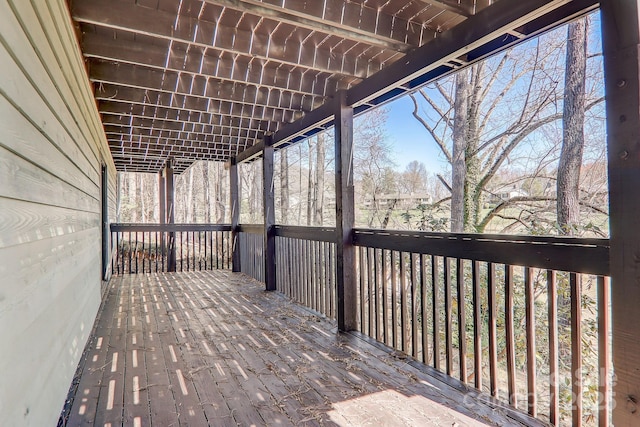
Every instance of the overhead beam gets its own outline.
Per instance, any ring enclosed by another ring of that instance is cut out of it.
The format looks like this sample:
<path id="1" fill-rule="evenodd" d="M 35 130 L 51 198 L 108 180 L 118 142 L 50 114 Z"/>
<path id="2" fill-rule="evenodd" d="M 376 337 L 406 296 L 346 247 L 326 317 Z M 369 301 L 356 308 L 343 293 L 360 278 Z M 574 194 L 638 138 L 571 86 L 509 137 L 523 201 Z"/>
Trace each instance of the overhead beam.
<path id="1" fill-rule="evenodd" d="M 167 91 L 161 91 L 149 88 L 137 88 L 107 83 L 98 83 L 95 90 L 95 98 L 99 101 L 109 101 L 123 103 L 129 103 L 147 106 L 155 106 L 167 108 L 175 108 L 198 112 L 241 117 L 264 117 L 266 120 L 285 123 L 292 122 L 301 117 L 303 113 L 301 110 L 261 105 L 254 103 L 246 103 L 224 99 L 219 96 L 215 97 L 207 97 L 178 94 Z"/>
<path id="2" fill-rule="evenodd" d="M 322 104 L 322 97 L 316 97 L 280 90 L 272 90 L 237 83 L 217 81 L 215 78 L 197 77 L 173 71 L 166 71 L 127 64 L 118 64 L 95 60 L 88 62 L 89 76 L 91 81 L 99 83 L 107 83 L 141 89 L 147 89 L 177 94 L 207 98 L 209 97 L 218 98 L 223 94 L 228 100 L 267 106 L 279 106 L 284 105 L 291 109 L 308 111 Z"/>
<path id="3" fill-rule="evenodd" d="M 341 22 L 331 21 L 322 17 L 298 11 L 292 8 L 284 8 L 270 3 L 257 0 L 205 0 L 206 2 L 219 5 L 250 14 L 270 18 L 285 23 L 330 35 L 334 35 L 345 39 L 378 47 L 382 49 L 388 49 L 400 52 L 405 52 L 420 45 L 419 41 L 414 45 L 409 44 L 403 40 L 398 40 L 378 33 L 377 25 L 372 31 L 362 30 L 360 22 L 348 24 Z M 371 17 L 378 18 L 374 21 L 379 23 L 381 11 L 369 8 Z M 396 17 L 398 27 L 411 27 L 411 23 Z M 387 16 L 385 22 L 392 21 L 395 17 Z M 419 30 L 421 26 L 417 22 L 412 25 Z"/>
<path id="4" fill-rule="evenodd" d="M 129 103 L 110 100 L 106 100 L 98 102 L 98 112 L 103 114 L 126 115 L 148 119 L 159 118 L 167 120 L 183 121 L 200 124 L 224 126 L 232 126 L 232 125 L 251 128 L 255 127 L 269 131 L 275 131 L 281 123 L 271 120 L 267 120 L 251 116 L 236 116 L 229 114 L 215 114 L 207 112 L 176 108 L 170 108 L 148 104 Z"/>
<path id="5" fill-rule="evenodd" d="M 106 135 L 109 143 L 120 143 L 124 142 L 136 144 L 158 144 L 175 147 L 188 149 L 197 148 L 204 148 L 218 151 L 226 149 L 233 153 L 235 147 L 241 147 L 240 150 L 253 145 L 256 141 L 252 139 L 241 139 L 229 137 L 223 137 L 210 135 L 205 139 L 189 139 L 171 138 L 166 136 L 152 135 L 133 135 L 129 133 L 120 132 L 110 128 L 106 130 Z"/>
<path id="6" fill-rule="evenodd" d="M 83 37 L 81 46 L 85 57 L 106 61 L 123 63 L 160 70 L 166 70 L 197 77 L 202 77 L 216 81 L 233 83 L 243 85 L 251 85 L 269 90 L 284 91 L 323 98 L 329 93 L 334 93 L 337 87 L 346 88 L 349 84 L 342 84 L 341 80 L 330 78 L 322 79 L 323 85 L 319 84 L 318 76 L 298 70 L 287 70 L 267 64 L 253 64 L 253 60 L 243 61 L 232 59 L 230 55 L 226 60 L 220 52 L 214 49 L 197 48 L 183 49 L 168 42 L 163 46 L 151 44 L 133 43 L 125 39 L 109 38 L 88 32 Z M 361 79 L 353 79 L 350 84 L 356 84 Z M 228 66 L 226 62 L 231 62 L 234 66 Z"/>
<path id="7" fill-rule="evenodd" d="M 455 27 L 441 34 L 441 36 L 410 52 L 402 60 L 391 64 L 383 70 L 365 80 L 347 91 L 347 105 L 354 106 L 370 104 L 372 100 L 383 95 L 390 100 L 408 91 L 407 83 L 419 78 L 423 79 L 422 83 L 434 80 L 446 72 L 452 70 L 448 67 L 440 72 L 441 66 L 458 58 L 475 49 L 489 44 L 517 28 L 522 27 L 536 20 L 541 20 L 541 25 L 548 25 L 545 16 L 564 6 L 577 7 L 574 13 L 585 12 L 592 9 L 598 2 L 594 0 L 574 0 L 566 6 L 566 0 L 502 0 L 483 9 Z M 276 132 L 274 136 L 274 144 L 278 146 L 294 138 L 323 123 L 330 121 L 332 116 L 332 100 L 327 102 L 294 122 Z M 510 42 L 504 45 L 497 44 L 494 49 L 501 49 L 516 42 Z M 433 72 L 427 79 L 423 77 Z M 392 94 L 395 89 L 398 93 Z"/>
<path id="8" fill-rule="evenodd" d="M 351 105 L 355 105 L 372 100 L 386 91 L 391 87 L 402 85 L 439 67 L 448 62 L 464 55 L 475 48 L 483 45 L 510 31 L 546 14 L 563 5 L 567 0 L 501 0 L 482 10 L 465 21 L 442 34 L 437 38 L 406 55 L 403 60 L 391 64 L 383 70 L 347 91 L 347 102 Z"/>
<path id="9" fill-rule="evenodd" d="M 103 122 L 104 126 L 117 126 L 130 129 L 131 131 L 141 129 L 157 131 L 164 131 L 179 132 L 185 134 L 185 139 L 190 139 L 188 135 L 205 136 L 237 136 L 247 138 L 260 138 L 267 130 L 256 129 L 248 126 L 214 125 L 162 118 L 131 115 L 125 115 L 117 113 L 103 113 Z"/>
<path id="10" fill-rule="evenodd" d="M 423 3 L 431 5 L 466 17 L 469 17 L 475 13 L 475 8 L 470 5 L 468 6 L 463 3 L 465 2 L 460 3 L 456 1 L 446 0 L 419 0 Z"/>
<path id="11" fill-rule="evenodd" d="M 292 55 L 296 60 L 276 56 L 269 48 L 271 43 L 269 34 L 255 34 L 249 31 L 233 27 L 228 27 L 182 15 L 176 17 L 175 14 L 155 9 L 141 7 L 132 2 L 120 0 L 77 0 L 72 3 L 72 16 L 77 22 L 95 25 L 111 29 L 131 32 L 175 42 L 207 48 L 212 47 L 233 54 L 292 67 L 302 67 L 313 71 L 352 77 L 364 78 L 382 68 L 384 64 L 376 59 L 365 56 L 354 58 L 349 55 L 338 55 L 334 52 L 301 42 L 297 48 L 300 52 L 308 50 L 314 55 Z M 252 40 L 247 49 L 242 50 L 235 46 L 225 44 L 225 42 L 233 43 L 233 39 Z M 217 34 L 233 34 L 235 37 L 213 37 Z"/>

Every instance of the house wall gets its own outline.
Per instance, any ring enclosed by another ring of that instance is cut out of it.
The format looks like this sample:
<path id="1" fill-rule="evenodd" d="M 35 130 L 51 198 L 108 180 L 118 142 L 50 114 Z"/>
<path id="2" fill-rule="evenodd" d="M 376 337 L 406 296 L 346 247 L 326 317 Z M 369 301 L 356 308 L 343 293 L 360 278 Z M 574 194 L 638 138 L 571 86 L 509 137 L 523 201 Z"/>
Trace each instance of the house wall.
<path id="1" fill-rule="evenodd" d="M 110 217 L 115 219 L 116 173 L 102 129 L 65 0 L 0 0 L 0 424 L 10 426 L 50 426 L 56 424 L 84 346 L 88 338 L 101 301 L 101 165 L 106 163 L 109 179 L 108 194 Z"/>

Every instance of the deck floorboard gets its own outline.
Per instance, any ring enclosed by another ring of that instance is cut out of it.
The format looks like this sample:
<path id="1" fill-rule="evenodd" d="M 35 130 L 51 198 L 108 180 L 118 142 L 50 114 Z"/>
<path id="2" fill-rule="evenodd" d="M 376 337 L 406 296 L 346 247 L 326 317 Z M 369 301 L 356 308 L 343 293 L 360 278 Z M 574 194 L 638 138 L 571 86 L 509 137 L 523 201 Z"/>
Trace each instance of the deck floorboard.
<path id="1" fill-rule="evenodd" d="M 260 285 L 243 275 L 226 271 L 188 272 L 117 276 L 113 278 L 86 351 L 78 387 L 67 417 L 67 425 L 132 426 L 262 426 L 327 425 L 354 426 L 428 426 L 521 425 L 522 416 L 514 417 L 510 411 L 495 405 L 478 401 L 473 392 L 466 393 L 385 350 L 383 346 L 371 344 L 353 334 L 337 334 L 335 324 L 291 302 L 280 294 L 265 292 Z"/>

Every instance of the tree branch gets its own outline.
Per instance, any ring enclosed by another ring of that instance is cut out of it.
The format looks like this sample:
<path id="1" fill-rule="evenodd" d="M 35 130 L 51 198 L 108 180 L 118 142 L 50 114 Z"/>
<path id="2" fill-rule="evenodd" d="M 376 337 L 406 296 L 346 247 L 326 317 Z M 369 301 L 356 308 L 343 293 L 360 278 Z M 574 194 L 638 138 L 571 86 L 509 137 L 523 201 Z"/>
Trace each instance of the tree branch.
<path id="1" fill-rule="evenodd" d="M 448 162 L 452 162 L 452 157 L 443 140 L 437 135 L 435 131 L 418 112 L 419 108 L 417 101 L 413 93 L 410 96 L 414 104 L 414 109 L 412 113 L 415 118 L 427 130 L 441 150 L 445 156 Z"/>

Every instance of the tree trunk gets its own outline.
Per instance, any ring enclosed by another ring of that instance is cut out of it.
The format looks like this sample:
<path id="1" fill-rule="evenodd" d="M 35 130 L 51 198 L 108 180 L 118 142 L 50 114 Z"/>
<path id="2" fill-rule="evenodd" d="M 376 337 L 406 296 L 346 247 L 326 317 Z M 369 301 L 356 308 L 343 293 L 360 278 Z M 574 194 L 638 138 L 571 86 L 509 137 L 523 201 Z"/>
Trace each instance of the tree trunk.
<path id="1" fill-rule="evenodd" d="M 209 161 L 204 161 L 202 165 L 203 192 L 204 210 L 204 219 L 205 223 L 211 223 L 211 200 L 210 193 L 209 170 Z"/>
<path id="2" fill-rule="evenodd" d="M 464 231 L 469 232 L 480 232 L 479 227 L 482 201 L 482 189 L 479 184 L 481 175 L 481 161 L 479 157 L 476 153 L 479 145 L 480 138 L 478 126 L 480 121 L 481 93 L 483 89 L 483 73 L 484 63 L 474 65 L 470 69 L 470 83 L 468 89 L 467 122 L 465 138 L 466 143 L 465 150 L 465 165 L 466 169 L 465 184 L 465 198 Z"/>
<path id="3" fill-rule="evenodd" d="M 147 222 L 146 202 L 145 198 L 144 183 L 144 176 L 141 174 L 137 174 L 139 181 L 139 195 L 140 217 L 140 222 L 145 223 Z"/>
<path id="4" fill-rule="evenodd" d="M 563 117 L 563 140 L 558 169 L 557 190 L 557 220 L 560 232 L 566 235 L 571 235 L 575 233 L 575 227 L 579 222 L 580 217 L 579 198 L 579 183 L 584 144 L 585 91 L 586 69 L 587 39 L 587 19 L 582 19 L 568 25 Z"/>
<path id="5" fill-rule="evenodd" d="M 453 136 L 452 167 L 451 216 L 451 232 L 464 232 L 465 200 L 466 162 L 465 155 L 467 143 L 467 132 L 469 84 L 469 69 L 464 69 L 456 75 L 454 114 Z"/>
<path id="6" fill-rule="evenodd" d="M 326 155 L 325 146 L 325 140 L 324 135 L 318 135 L 316 143 L 316 170 L 314 198 L 315 213 L 314 218 L 314 225 L 322 225 L 323 221 L 324 190 L 325 159 Z"/>
<path id="7" fill-rule="evenodd" d="M 314 210 L 313 204 L 314 200 L 315 185 L 314 180 L 313 169 L 312 146 L 311 138 L 308 141 L 308 169 L 307 202 L 307 210 L 306 225 L 310 226 L 312 222 L 312 214 Z"/>
<path id="8" fill-rule="evenodd" d="M 280 155 L 281 171 L 280 178 L 281 192 L 280 205 L 282 218 L 282 222 L 286 224 L 288 223 L 289 203 L 289 172 L 288 151 L 284 149 L 280 151 Z"/>
<path id="9" fill-rule="evenodd" d="M 185 222 L 190 223 L 194 222 L 193 219 L 193 181 L 194 177 L 193 168 L 192 166 L 189 170 L 189 175 L 187 185 L 187 196 L 185 205 L 186 211 L 186 215 Z"/>

